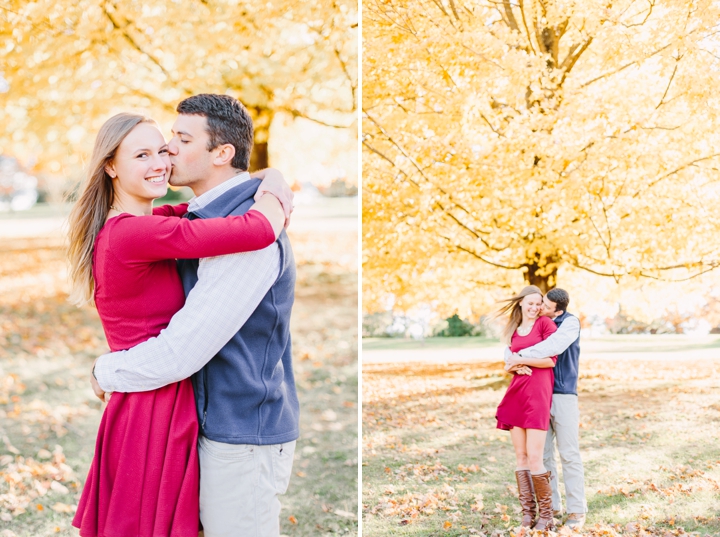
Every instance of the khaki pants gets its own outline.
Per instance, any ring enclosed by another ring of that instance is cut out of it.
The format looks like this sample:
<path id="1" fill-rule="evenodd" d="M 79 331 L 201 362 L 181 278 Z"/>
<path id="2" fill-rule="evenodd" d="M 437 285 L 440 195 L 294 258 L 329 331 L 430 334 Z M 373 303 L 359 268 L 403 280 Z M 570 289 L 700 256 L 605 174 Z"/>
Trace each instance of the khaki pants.
<path id="1" fill-rule="evenodd" d="M 552 485 L 553 510 L 561 510 L 562 502 L 558 487 L 558 478 L 557 467 L 554 454 L 556 441 L 562 467 L 565 487 L 567 509 L 567 513 L 587 513 L 587 507 L 584 488 L 584 472 L 579 447 L 579 412 L 578 399 L 577 395 L 553 394 L 552 401 L 550 422 L 544 450 L 544 465 L 546 469 L 552 472 L 551 487 Z"/>
<path id="2" fill-rule="evenodd" d="M 238 445 L 216 442 L 201 436 L 199 442 L 200 480 L 200 519 L 203 525 L 205 537 L 279 537 L 280 502 L 278 496 L 286 492 L 291 475 L 295 442 L 262 446 L 242 444 Z"/>

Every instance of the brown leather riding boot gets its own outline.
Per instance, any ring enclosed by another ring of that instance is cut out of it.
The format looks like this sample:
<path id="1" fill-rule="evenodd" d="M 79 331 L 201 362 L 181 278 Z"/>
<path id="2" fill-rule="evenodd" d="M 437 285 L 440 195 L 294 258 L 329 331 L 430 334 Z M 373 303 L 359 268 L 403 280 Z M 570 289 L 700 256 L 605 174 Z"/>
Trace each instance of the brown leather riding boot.
<path id="1" fill-rule="evenodd" d="M 551 472 L 547 470 L 546 474 L 532 475 L 532 481 L 538 506 L 538 519 L 534 529 L 539 530 L 554 530 L 555 526 L 553 518 L 552 493 L 552 489 L 550 484 Z"/>
<path id="2" fill-rule="evenodd" d="M 532 528 L 535 524 L 536 511 L 537 505 L 535 499 L 533 488 L 533 483 L 530 470 L 519 470 L 515 472 L 518 487 L 519 499 L 522 510 L 522 526 Z"/>

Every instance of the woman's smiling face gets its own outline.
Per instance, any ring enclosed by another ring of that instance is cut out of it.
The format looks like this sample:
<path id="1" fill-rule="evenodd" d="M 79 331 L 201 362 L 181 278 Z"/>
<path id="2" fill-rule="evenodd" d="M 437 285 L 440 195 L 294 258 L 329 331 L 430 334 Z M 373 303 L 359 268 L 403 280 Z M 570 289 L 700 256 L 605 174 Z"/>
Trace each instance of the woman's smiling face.
<path id="1" fill-rule="evenodd" d="M 541 310 L 542 304 L 543 304 L 542 297 L 539 293 L 534 293 L 526 296 L 521 300 L 520 305 L 523 317 L 523 319 L 533 319 L 537 318 Z"/>
<path id="2" fill-rule="evenodd" d="M 159 129 L 153 123 L 140 123 L 123 139 L 111 163 L 106 166 L 106 171 L 113 179 L 113 185 L 116 191 L 121 190 L 132 197 L 141 200 L 152 200 L 162 197 L 167 193 L 169 176 L 171 167 L 167 144 Z"/>

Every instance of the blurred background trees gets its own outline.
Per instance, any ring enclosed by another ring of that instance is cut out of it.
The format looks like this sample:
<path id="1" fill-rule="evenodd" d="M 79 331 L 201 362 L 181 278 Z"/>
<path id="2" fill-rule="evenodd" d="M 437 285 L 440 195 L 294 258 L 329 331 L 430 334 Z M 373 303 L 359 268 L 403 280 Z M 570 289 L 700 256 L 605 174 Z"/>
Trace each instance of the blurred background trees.
<path id="1" fill-rule="evenodd" d="M 357 166 L 347 155 L 356 148 L 357 34 L 357 4 L 348 0 L 270 3 L 251 0 L 160 0 L 149 2 L 134 0 L 41 0 L 34 2 L 11 0 L 0 9 L 0 125 L 0 153 L 15 157 L 35 171 L 56 178 L 77 178 L 99 125 L 116 112 L 140 109 L 158 120 L 168 135 L 178 101 L 196 93 L 228 93 L 238 98 L 252 113 L 255 123 L 255 145 L 251 163 L 252 169 L 265 167 L 273 161 L 271 133 L 274 125 L 307 124 L 312 139 L 322 138 L 324 153 L 317 158 L 351 183 L 357 184 Z M 299 152 L 294 161 L 303 160 Z"/>

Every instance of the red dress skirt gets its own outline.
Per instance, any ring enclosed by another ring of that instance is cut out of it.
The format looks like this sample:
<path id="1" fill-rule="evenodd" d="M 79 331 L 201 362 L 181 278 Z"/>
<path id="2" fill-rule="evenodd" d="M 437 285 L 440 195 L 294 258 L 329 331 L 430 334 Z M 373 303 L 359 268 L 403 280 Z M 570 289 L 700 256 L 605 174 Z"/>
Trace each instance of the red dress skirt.
<path id="1" fill-rule="evenodd" d="M 554 381 L 554 369 L 530 367 L 533 375 L 514 375 L 512 380 L 496 412 L 497 428 L 508 431 L 514 427 L 529 429 L 547 430 L 549 426 L 550 413 Z M 534 345 L 544 340 L 557 330 L 555 323 L 547 317 L 538 317 L 528 336 L 521 336 L 516 333 L 512 336 L 510 349 L 514 353 Z M 551 358 L 556 361 L 556 357 Z"/>

